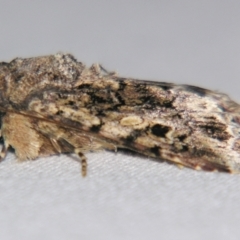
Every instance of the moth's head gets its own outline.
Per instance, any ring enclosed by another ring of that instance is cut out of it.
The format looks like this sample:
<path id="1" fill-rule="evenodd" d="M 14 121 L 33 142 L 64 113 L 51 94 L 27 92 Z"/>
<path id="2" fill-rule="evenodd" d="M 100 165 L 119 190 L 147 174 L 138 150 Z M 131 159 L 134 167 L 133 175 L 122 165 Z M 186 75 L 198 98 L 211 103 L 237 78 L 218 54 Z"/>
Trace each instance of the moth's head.
<path id="1" fill-rule="evenodd" d="M 10 74 L 9 63 L 4 62 L 0 62 L 0 105 L 5 95 L 7 86 L 7 77 L 11 75 Z"/>

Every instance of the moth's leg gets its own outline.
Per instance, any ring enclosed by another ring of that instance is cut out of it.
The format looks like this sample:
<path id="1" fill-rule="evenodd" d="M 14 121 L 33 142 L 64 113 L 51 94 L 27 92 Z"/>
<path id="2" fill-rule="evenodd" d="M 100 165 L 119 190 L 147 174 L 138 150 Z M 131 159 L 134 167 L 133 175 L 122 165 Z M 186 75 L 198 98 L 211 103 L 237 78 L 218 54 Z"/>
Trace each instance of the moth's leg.
<path id="1" fill-rule="evenodd" d="M 87 160 L 86 156 L 82 153 L 80 149 L 75 149 L 75 153 L 79 156 L 79 159 L 78 159 L 81 164 L 81 172 L 83 177 L 85 177 L 87 174 Z"/>
<path id="2" fill-rule="evenodd" d="M 61 147 L 59 145 L 57 140 L 53 138 L 49 138 L 50 141 L 55 150 L 60 154 L 62 151 Z"/>
<path id="3" fill-rule="evenodd" d="M 71 147 L 68 149 L 64 149 L 65 145 L 61 144 L 60 146 L 58 140 L 53 138 L 50 138 L 50 141 L 55 150 L 60 154 L 60 153 L 65 152 L 71 152 L 70 148 L 71 149 L 73 148 L 75 153 L 80 157 L 76 159 L 79 163 L 80 161 L 81 167 L 82 176 L 85 177 L 87 173 L 87 159 L 83 153 L 82 153 L 80 148 L 74 148 L 74 146 L 70 144 Z"/>
<path id="4" fill-rule="evenodd" d="M 0 162 L 5 158 L 9 147 L 9 144 L 6 144 L 4 143 L 0 153 Z"/>

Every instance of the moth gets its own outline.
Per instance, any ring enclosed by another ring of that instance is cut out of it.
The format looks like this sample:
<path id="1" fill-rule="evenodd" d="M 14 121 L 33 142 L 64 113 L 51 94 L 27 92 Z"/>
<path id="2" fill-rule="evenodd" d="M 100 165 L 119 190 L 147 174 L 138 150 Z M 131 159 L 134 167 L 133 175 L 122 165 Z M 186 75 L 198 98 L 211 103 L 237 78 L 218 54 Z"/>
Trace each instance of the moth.
<path id="1" fill-rule="evenodd" d="M 226 95 L 198 87 L 186 85 L 175 85 L 171 83 L 147 81 L 119 77 L 114 73 L 108 72 L 99 65 L 95 64 L 88 68 L 82 63 L 77 61 L 72 55 L 59 53 L 54 55 L 25 59 L 17 58 L 8 63 L 0 62 L 0 100 L 1 134 L 3 141 L 3 145 L 0 156 L 3 160 L 9 148 L 13 148 L 18 159 L 22 161 L 35 159 L 39 157 L 65 153 L 77 153 L 82 166 L 82 175 L 85 176 L 87 172 L 87 164 L 84 152 L 106 149 L 115 151 L 119 148 L 129 149 L 149 157 L 161 159 L 194 169 L 211 171 L 215 170 L 234 173 L 240 172 L 240 106 Z"/>

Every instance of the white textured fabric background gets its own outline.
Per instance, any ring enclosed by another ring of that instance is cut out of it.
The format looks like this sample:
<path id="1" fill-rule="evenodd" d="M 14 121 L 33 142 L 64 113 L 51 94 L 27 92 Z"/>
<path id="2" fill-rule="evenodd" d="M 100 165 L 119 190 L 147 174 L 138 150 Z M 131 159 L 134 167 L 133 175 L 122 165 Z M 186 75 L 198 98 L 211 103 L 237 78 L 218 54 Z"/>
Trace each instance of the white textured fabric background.
<path id="1" fill-rule="evenodd" d="M 72 160 L 69 155 L 55 156 L 31 162 L 17 163 L 14 154 L 10 153 L 0 165 L 0 240 L 94 239 L 126 239 L 133 240 L 152 239 L 183 240 L 220 239 L 237 240 L 240 236 L 240 175 L 199 172 L 188 169 L 180 169 L 176 166 L 151 160 L 132 153 L 114 152 L 87 153 L 89 161 L 89 170 L 87 178 L 81 179 L 78 163 Z M 110 70 L 117 70 L 120 75 L 152 80 L 160 80 L 197 85 L 227 93 L 240 102 L 239 91 L 240 67 L 240 1 L 226 0 L 180 1 L 176 0 L 148 1 L 117 1 L 113 0 L 97 1 L 53 1 L 7 1 L 0 0 L 0 57 L 1 61 L 8 61 L 15 57 L 26 57 L 50 54 L 60 51 L 73 53 L 76 58 L 89 65 L 97 61 Z"/>

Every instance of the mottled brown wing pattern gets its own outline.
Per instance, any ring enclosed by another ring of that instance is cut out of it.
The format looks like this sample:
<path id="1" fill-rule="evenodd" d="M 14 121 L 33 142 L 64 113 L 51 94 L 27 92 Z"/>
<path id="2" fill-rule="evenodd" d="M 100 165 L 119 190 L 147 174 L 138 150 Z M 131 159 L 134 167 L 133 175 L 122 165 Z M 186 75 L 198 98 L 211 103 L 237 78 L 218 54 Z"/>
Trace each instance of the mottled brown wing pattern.
<path id="1" fill-rule="evenodd" d="M 78 152 L 84 166 L 83 176 L 86 172 L 86 161 L 82 152 L 93 150 L 104 149 L 116 150 L 116 148 L 127 148 L 145 155 L 165 160 L 196 169 L 225 171 L 230 172 L 240 172 L 239 106 L 225 95 L 200 88 L 186 85 L 176 85 L 168 83 L 141 81 L 119 77 L 115 75 L 102 72 L 98 65 L 94 65 L 90 68 L 86 68 L 83 64 L 78 62 L 70 55 L 57 54 L 51 56 L 28 59 L 17 59 L 7 64 L 2 64 L 0 77 L 2 110 L 5 114 L 2 118 L 2 135 L 6 144 L 2 154 L 6 153 L 7 146 L 11 146 L 15 149 L 17 157 L 21 159 L 34 159 L 39 156 L 67 152 Z M 26 136 L 26 140 L 19 144 L 21 136 Z"/>

